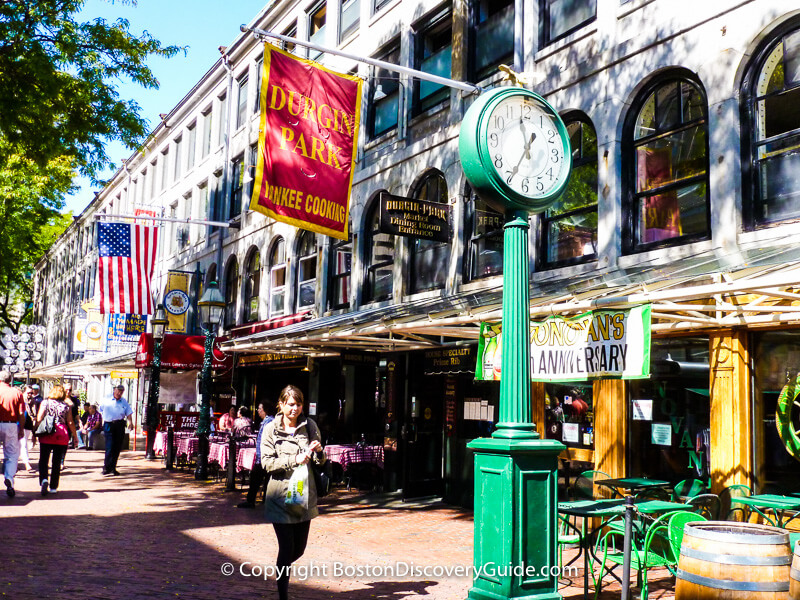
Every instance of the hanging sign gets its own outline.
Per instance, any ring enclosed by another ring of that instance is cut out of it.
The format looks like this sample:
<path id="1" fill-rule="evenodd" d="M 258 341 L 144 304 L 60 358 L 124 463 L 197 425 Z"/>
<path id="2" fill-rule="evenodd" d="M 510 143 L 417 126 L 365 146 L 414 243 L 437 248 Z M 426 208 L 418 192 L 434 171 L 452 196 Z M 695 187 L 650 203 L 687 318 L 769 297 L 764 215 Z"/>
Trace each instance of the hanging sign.
<path id="1" fill-rule="evenodd" d="M 633 379 L 649 377 L 650 368 L 651 312 L 650 304 L 628 309 L 590 311 L 573 318 L 554 316 L 531 324 L 531 379 L 535 381 L 575 381 L 596 378 L 612 378 Z M 502 360 L 502 324 L 482 323 L 476 379 L 481 380 L 499 380 L 501 376 Z"/>
<path id="2" fill-rule="evenodd" d="M 167 314 L 167 321 L 166 332 L 171 333 L 187 333 L 188 320 L 187 318 L 190 305 L 189 289 L 192 275 L 188 273 L 171 271 L 168 273 L 164 296 L 164 307 Z"/>
<path id="3" fill-rule="evenodd" d="M 261 114 L 256 175 L 250 209 L 282 222 L 344 240 L 348 240 L 348 211 L 360 116 L 362 81 L 359 77 L 334 72 L 313 61 L 297 57 L 265 43 L 260 102 Z"/>
<path id="4" fill-rule="evenodd" d="M 449 220 L 450 214 L 450 205 L 436 202 L 431 202 L 381 193 L 380 200 L 380 231 L 384 233 L 432 241 L 449 242 L 451 237 Z"/>

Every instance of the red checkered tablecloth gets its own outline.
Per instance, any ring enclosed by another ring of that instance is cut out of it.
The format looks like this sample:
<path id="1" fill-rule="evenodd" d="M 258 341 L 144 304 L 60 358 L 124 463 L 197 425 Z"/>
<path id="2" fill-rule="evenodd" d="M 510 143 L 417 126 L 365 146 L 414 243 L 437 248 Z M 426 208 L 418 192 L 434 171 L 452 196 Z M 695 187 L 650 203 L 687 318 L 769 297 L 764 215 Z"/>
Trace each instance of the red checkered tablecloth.
<path id="1" fill-rule="evenodd" d="M 182 437 L 176 440 L 176 455 L 179 456 L 183 455 L 189 458 L 196 454 L 199 442 L 199 438 L 195 437 Z"/>
<path id="2" fill-rule="evenodd" d="M 212 442 L 209 446 L 209 454 L 208 458 L 210 462 L 217 462 L 222 469 L 226 468 L 229 457 L 229 446 L 228 442 Z"/>
<path id="3" fill-rule="evenodd" d="M 255 465 L 256 457 L 256 447 L 244 447 L 237 451 L 237 471 L 248 470 L 252 470 Z"/>
<path id="4" fill-rule="evenodd" d="M 342 455 L 347 451 L 357 448 L 355 444 L 351 444 L 337 445 L 332 444 L 325 447 L 324 450 L 327 458 L 333 462 L 340 463 Z"/>
<path id="5" fill-rule="evenodd" d="M 384 450 L 382 445 L 369 446 L 352 448 L 345 451 L 341 454 L 338 461 L 346 471 L 349 464 L 361 462 L 366 462 L 375 464 L 380 468 L 384 468 Z M 329 456 L 329 460 L 335 460 Z M 326 448 L 326 455 L 329 450 Z"/>

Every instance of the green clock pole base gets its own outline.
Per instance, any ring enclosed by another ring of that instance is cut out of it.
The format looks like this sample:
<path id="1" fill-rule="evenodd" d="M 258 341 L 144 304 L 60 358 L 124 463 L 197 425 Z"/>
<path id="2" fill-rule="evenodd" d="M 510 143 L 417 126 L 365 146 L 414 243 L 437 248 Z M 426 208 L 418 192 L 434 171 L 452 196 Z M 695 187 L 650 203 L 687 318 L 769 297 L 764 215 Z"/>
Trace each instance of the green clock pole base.
<path id="1" fill-rule="evenodd" d="M 557 458 L 566 446 L 554 440 L 493 438 L 479 438 L 467 444 L 474 452 L 475 468 L 474 581 L 467 598 L 471 600 L 530 600 L 561 599 L 558 589 L 557 534 Z"/>

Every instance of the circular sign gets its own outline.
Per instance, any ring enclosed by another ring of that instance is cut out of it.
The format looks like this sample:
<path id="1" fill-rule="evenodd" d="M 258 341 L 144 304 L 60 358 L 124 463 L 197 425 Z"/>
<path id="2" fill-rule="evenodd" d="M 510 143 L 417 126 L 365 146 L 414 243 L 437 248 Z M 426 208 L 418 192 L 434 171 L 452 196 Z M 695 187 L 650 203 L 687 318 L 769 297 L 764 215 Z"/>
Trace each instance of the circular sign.
<path id="1" fill-rule="evenodd" d="M 548 209 L 562 193 L 568 182 L 571 169 L 571 149 L 567 129 L 557 112 L 538 94 L 520 87 L 501 87 L 482 94 L 470 107 L 464 117 L 459 137 L 459 152 L 464 172 L 473 190 L 492 207 L 504 213 L 509 209 L 537 213 Z"/>
<path id="2" fill-rule="evenodd" d="M 101 339 L 102 335 L 102 324 L 95 322 L 89 322 L 84 329 L 84 331 L 89 338 L 93 340 Z"/>
<path id="3" fill-rule="evenodd" d="M 20 334 L 20 339 L 21 341 L 26 343 L 30 341 L 31 340 L 31 336 L 29 333 L 25 332 Z"/>
<path id="4" fill-rule="evenodd" d="M 15 365 L 11 365 L 8 369 L 9 372 L 14 373 L 18 372 L 20 370 L 18 366 L 14 364 Z"/>
<path id="5" fill-rule="evenodd" d="M 18 328 L 19 333 L 26 333 L 28 330 L 28 326 L 25 324 L 20 324 L 19 329 Z"/>
<path id="6" fill-rule="evenodd" d="M 27 342 L 25 346 L 27 350 L 31 351 L 35 350 L 36 345 L 35 342 Z"/>
<path id="7" fill-rule="evenodd" d="M 164 307 L 170 314 L 177 315 L 181 315 L 188 311 L 189 307 L 189 297 L 183 290 L 172 290 L 164 297 Z"/>
<path id="8" fill-rule="evenodd" d="M 9 365 L 14 363 L 14 359 L 10 357 L 5 357 L 4 359 L 4 363 L 7 365 Z"/>

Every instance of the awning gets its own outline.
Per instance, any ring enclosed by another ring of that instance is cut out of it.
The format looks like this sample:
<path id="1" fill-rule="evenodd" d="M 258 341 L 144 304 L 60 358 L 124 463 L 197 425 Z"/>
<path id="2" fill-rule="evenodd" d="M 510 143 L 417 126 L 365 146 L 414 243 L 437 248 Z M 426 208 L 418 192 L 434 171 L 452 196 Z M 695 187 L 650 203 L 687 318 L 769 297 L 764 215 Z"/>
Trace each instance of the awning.
<path id="1" fill-rule="evenodd" d="M 37 379 L 59 379 L 65 376 L 74 375 L 99 375 L 108 374 L 116 370 L 133 369 L 134 365 L 135 352 L 131 351 L 112 355 L 104 353 L 94 355 L 66 363 L 41 367 L 30 372 L 30 377 Z"/>
<path id="2" fill-rule="evenodd" d="M 183 370 L 202 369 L 205 346 L 205 335 L 165 334 L 161 350 L 161 368 L 178 369 Z M 141 368 L 152 367 L 154 343 L 151 333 L 143 333 L 140 337 L 137 351 L 135 355 L 135 368 Z M 229 369 L 232 365 L 232 356 L 222 351 L 219 345 L 225 338 L 216 338 L 213 352 L 212 369 Z"/>

